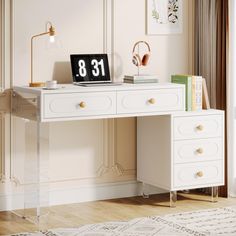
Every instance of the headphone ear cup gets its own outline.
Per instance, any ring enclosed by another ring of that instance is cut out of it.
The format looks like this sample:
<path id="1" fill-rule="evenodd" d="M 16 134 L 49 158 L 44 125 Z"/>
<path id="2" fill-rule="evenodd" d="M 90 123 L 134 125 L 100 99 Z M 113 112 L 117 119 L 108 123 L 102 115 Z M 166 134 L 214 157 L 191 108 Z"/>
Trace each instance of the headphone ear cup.
<path id="1" fill-rule="evenodd" d="M 145 54 L 142 59 L 142 65 L 145 66 L 148 64 L 149 59 L 150 55 L 149 54 Z"/>
<path id="2" fill-rule="evenodd" d="M 134 54 L 132 60 L 133 64 L 137 66 L 141 66 L 142 65 L 142 61 L 139 55 L 138 54 Z"/>

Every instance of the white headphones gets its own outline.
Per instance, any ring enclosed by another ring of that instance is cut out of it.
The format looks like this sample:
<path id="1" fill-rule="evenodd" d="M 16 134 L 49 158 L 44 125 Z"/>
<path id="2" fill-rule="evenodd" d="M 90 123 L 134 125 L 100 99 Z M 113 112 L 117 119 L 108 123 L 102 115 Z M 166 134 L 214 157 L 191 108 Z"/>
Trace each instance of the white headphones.
<path id="1" fill-rule="evenodd" d="M 134 65 L 138 66 L 136 67 L 142 66 L 146 66 L 148 63 L 151 51 L 150 48 L 149 44 L 145 41 L 139 41 L 134 44 L 132 53 L 133 55 L 132 61 Z M 147 46 L 148 50 L 148 52 L 142 56 L 142 59 L 141 56 L 137 53 L 135 52 L 135 48 L 140 44 L 142 43 L 145 44 Z"/>

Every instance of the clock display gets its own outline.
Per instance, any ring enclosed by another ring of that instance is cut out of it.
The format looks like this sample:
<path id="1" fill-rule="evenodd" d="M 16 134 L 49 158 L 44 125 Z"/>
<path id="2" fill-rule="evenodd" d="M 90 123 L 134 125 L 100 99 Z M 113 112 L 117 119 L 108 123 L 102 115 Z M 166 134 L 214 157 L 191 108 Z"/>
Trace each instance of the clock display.
<path id="1" fill-rule="evenodd" d="M 75 55 L 71 55 L 71 61 L 72 71 L 74 82 L 85 82 L 92 81 L 90 82 L 103 81 L 109 81 L 110 79 L 109 69 L 108 62 L 107 54 L 79 54 Z"/>

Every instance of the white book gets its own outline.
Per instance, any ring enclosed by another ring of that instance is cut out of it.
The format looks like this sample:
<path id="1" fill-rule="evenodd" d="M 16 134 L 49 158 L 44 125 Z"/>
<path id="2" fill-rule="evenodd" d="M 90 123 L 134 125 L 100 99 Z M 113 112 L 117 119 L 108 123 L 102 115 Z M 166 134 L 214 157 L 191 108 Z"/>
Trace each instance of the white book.
<path id="1" fill-rule="evenodd" d="M 195 110 L 202 110 L 202 76 L 194 76 L 195 78 Z"/>
<path id="2" fill-rule="evenodd" d="M 124 78 L 124 83 L 158 83 L 158 79 L 140 79 L 136 80 Z"/>
<path id="3" fill-rule="evenodd" d="M 141 75 L 125 75 L 124 78 L 127 79 L 134 80 L 138 80 L 153 79 L 157 79 L 159 78 L 155 75 L 139 74 Z"/>

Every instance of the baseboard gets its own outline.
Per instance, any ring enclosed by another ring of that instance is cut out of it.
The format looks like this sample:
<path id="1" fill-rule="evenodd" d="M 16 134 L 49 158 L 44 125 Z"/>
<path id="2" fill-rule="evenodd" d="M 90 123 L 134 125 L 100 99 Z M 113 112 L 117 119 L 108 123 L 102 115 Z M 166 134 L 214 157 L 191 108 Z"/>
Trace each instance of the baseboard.
<path id="1" fill-rule="evenodd" d="M 135 196 L 140 196 L 142 189 L 141 184 L 135 181 L 131 181 L 127 182 L 109 183 L 103 184 L 99 184 L 87 186 L 83 186 L 70 188 L 50 189 L 49 194 L 49 203 L 52 207 L 52 205 L 60 205 L 92 201 L 110 199 L 130 197 Z M 7 211 L 19 209 L 24 209 L 24 193 L 18 193 L 16 194 L 8 194 L 4 195 L 4 194 L 0 195 L 0 211 Z M 163 190 L 149 186 L 149 194 L 157 194 L 167 192 Z"/>

